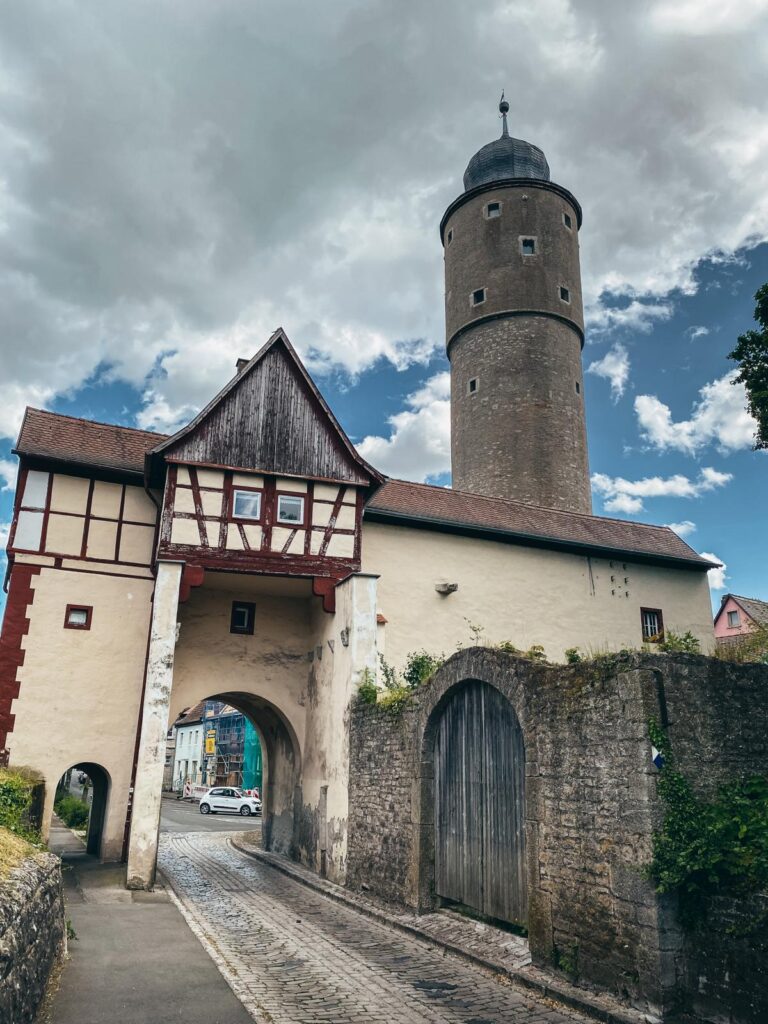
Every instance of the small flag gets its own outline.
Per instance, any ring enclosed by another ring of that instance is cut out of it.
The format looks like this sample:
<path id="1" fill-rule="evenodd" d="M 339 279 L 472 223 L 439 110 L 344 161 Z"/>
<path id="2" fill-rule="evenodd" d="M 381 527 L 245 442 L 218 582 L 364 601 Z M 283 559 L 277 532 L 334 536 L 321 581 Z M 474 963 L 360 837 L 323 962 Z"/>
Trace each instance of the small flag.
<path id="1" fill-rule="evenodd" d="M 662 753 L 653 745 L 651 749 L 652 757 L 652 761 L 655 766 L 659 769 L 663 768 L 665 762 Z"/>

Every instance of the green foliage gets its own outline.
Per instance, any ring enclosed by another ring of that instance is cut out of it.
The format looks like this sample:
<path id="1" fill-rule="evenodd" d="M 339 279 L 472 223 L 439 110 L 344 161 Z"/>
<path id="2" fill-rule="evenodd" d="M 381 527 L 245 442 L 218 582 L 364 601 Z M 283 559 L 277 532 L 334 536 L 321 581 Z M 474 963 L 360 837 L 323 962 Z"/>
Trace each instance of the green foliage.
<path id="1" fill-rule="evenodd" d="M 89 807 L 86 802 L 72 795 L 68 794 L 58 799 L 55 803 L 54 808 L 56 813 L 64 822 L 69 828 L 79 829 L 83 827 L 87 822 L 89 815 Z"/>
<path id="2" fill-rule="evenodd" d="M 378 691 L 374 680 L 373 675 L 369 669 L 365 668 L 362 674 L 360 683 L 357 692 L 359 700 L 367 704 L 376 704 Z"/>
<path id="3" fill-rule="evenodd" d="M 768 777 L 753 777 L 733 781 L 721 786 L 713 799 L 707 800 L 695 794 L 689 782 L 676 767 L 667 735 L 653 719 L 649 724 L 649 735 L 652 743 L 661 751 L 665 762 L 660 772 L 658 790 L 664 805 L 663 827 L 653 835 L 653 859 L 647 870 L 659 893 L 674 892 L 678 893 L 682 922 L 689 927 L 705 913 L 707 897 L 717 894 L 741 895 L 764 890 L 768 885 Z"/>
<path id="4" fill-rule="evenodd" d="M 733 381 L 734 384 L 743 383 L 746 389 L 749 411 L 758 423 L 754 449 L 768 449 L 768 282 L 760 288 L 755 295 L 756 304 L 754 318 L 761 329 L 748 331 L 738 337 L 736 346 L 727 357 L 739 363 L 739 370 Z"/>
<path id="5" fill-rule="evenodd" d="M 378 701 L 378 706 L 382 708 L 394 711 L 398 711 L 405 707 L 411 701 L 413 692 L 410 688 L 401 686 L 389 689 Z"/>
<path id="6" fill-rule="evenodd" d="M 37 832 L 26 823 L 25 817 L 32 803 L 34 787 L 40 777 L 30 769 L 20 768 L 2 768 L 0 772 L 0 825 L 15 834 L 33 843 L 40 841 Z"/>
<path id="7" fill-rule="evenodd" d="M 689 630 L 682 634 L 677 633 L 672 630 L 667 630 L 665 634 L 664 640 L 657 645 L 657 649 L 665 653 L 700 653 L 700 642 Z"/>
<path id="8" fill-rule="evenodd" d="M 565 650 L 565 656 L 567 664 L 576 664 L 581 663 L 584 659 L 578 647 L 573 647 Z"/>
<path id="9" fill-rule="evenodd" d="M 379 659 L 383 682 L 386 689 L 391 690 L 398 689 L 401 685 L 394 667 L 388 664 L 381 653 Z"/>
<path id="10" fill-rule="evenodd" d="M 73 940 L 77 941 L 78 937 L 76 932 L 72 924 L 71 919 L 66 919 L 66 930 L 67 938 L 69 941 Z"/>
<path id="11" fill-rule="evenodd" d="M 534 644 L 523 654 L 523 657 L 536 662 L 543 663 L 547 661 L 544 648 L 542 645 Z"/>
<path id="12" fill-rule="evenodd" d="M 720 660 L 741 663 L 757 663 L 768 664 L 768 623 L 759 624 L 754 622 L 749 633 L 740 636 L 736 641 L 725 644 L 718 644 L 715 650 L 715 657 Z"/>
<path id="13" fill-rule="evenodd" d="M 485 628 L 478 624 L 471 622 L 468 618 L 464 617 L 464 619 L 467 624 L 470 635 L 470 638 L 472 646 L 484 646 L 485 642 L 482 635 L 485 633 Z"/>
<path id="14" fill-rule="evenodd" d="M 429 679 L 441 666 L 444 662 L 444 657 L 433 656 L 424 650 L 408 653 L 406 660 L 406 664 L 403 674 L 403 682 L 406 688 L 414 689 Z"/>
<path id="15" fill-rule="evenodd" d="M 496 646 L 496 648 L 501 651 L 513 655 L 520 655 L 521 651 L 509 640 L 502 640 Z"/>
<path id="16" fill-rule="evenodd" d="M 562 971 L 574 981 L 578 976 L 579 942 L 573 942 L 568 950 L 563 950 L 555 945 L 552 951 L 552 958 L 554 967 Z"/>

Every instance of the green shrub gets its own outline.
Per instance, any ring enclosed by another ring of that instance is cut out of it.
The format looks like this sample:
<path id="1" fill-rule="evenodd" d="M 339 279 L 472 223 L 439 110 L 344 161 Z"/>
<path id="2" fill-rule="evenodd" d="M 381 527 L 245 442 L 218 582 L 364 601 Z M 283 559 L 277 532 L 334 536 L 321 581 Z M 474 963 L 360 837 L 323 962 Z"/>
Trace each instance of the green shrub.
<path id="1" fill-rule="evenodd" d="M 37 831 L 29 827 L 24 819 L 32 804 L 34 788 L 41 777 L 32 770 L 25 768 L 1 768 L 0 773 L 0 825 L 33 843 L 39 840 Z"/>
<path id="2" fill-rule="evenodd" d="M 509 640 L 504 640 L 499 642 L 496 646 L 499 651 L 513 655 L 520 655 L 521 653 L 519 649 Z"/>
<path id="3" fill-rule="evenodd" d="M 542 663 L 547 661 L 544 648 L 542 645 L 534 644 L 523 654 L 523 657 L 533 661 Z"/>
<path id="4" fill-rule="evenodd" d="M 653 835 L 653 859 L 647 870 L 659 892 L 674 892 L 678 894 L 682 923 L 689 926 L 704 914 L 708 896 L 719 894 L 743 895 L 768 888 L 768 778 L 756 776 L 730 782 L 720 787 L 714 799 L 707 800 L 695 794 L 688 780 L 677 770 L 666 733 L 652 720 L 649 724 L 649 737 L 665 759 L 660 771 L 658 791 L 664 805 L 663 826 Z"/>
<path id="5" fill-rule="evenodd" d="M 401 686 L 389 689 L 377 702 L 379 707 L 394 711 L 399 711 L 411 701 L 414 691 L 410 688 Z"/>
<path id="6" fill-rule="evenodd" d="M 565 650 L 565 656 L 567 664 L 576 664 L 581 663 L 584 659 L 578 647 L 573 647 Z"/>
<path id="7" fill-rule="evenodd" d="M 370 670 L 367 668 L 363 671 L 357 693 L 360 701 L 367 704 L 376 704 L 378 691 L 374 681 L 373 676 Z"/>
<path id="8" fill-rule="evenodd" d="M 408 653 L 406 660 L 406 664 L 403 674 L 403 684 L 407 687 L 413 689 L 419 686 L 430 678 L 441 666 L 445 658 L 431 655 L 425 650 Z"/>
<path id="9" fill-rule="evenodd" d="M 658 644 L 658 650 L 668 653 L 700 653 L 700 642 L 689 630 L 682 634 L 677 633 L 672 630 L 668 630 L 665 635 L 664 640 Z"/>
<path id="10" fill-rule="evenodd" d="M 76 829 L 82 828 L 87 822 L 89 815 L 89 807 L 86 802 L 72 795 L 65 795 L 56 802 L 54 808 L 57 814 L 68 827 Z"/>

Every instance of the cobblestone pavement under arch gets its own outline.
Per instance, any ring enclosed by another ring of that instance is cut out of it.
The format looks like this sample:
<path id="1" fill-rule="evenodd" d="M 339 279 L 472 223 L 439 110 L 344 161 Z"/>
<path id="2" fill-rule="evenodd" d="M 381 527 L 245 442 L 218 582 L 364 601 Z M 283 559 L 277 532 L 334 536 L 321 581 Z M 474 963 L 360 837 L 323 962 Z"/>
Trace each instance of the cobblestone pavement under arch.
<path id="1" fill-rule="evenodd" d="M 160 867 L 179 898 L 185 916 L 256 1021 L 268 1024 L 465 1024 L 562 1024 L 586 1021 L 583 1016 L 535 999 L 463 961 L 431 948 L 335 902 L 234 848 L 225 833 L 166 834 L 161 840 Z"/>

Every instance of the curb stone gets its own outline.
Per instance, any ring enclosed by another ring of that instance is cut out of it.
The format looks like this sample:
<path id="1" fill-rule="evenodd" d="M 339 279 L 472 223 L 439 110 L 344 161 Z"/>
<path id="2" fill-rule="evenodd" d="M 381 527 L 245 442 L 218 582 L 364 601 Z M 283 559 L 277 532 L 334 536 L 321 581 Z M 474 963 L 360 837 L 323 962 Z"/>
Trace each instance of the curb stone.
<path id="1" fill-rule="evenodd" d="M 566 982 L 551 977 L 535 968 L 511 968 L 421 930 L 418 926 L 403 921 L 375 904 L 360 897 L 354 897 L 343 887 L 319 877 L 278 855 L 250 847 L 238 840 L 237 833 L 230 836 L 230 843 L 240 852 L 260 861 L 309 888 L 370 918 L 381 922 L 427 945 L 447 952 L 508 980 L 515 985 L 533 992 L 540 996 L 582 1013 L 602 1024 L 658 1024 L 658 1018 L 648 1013 L 622 1006 L 605 997 L 599 998 Z"/>

